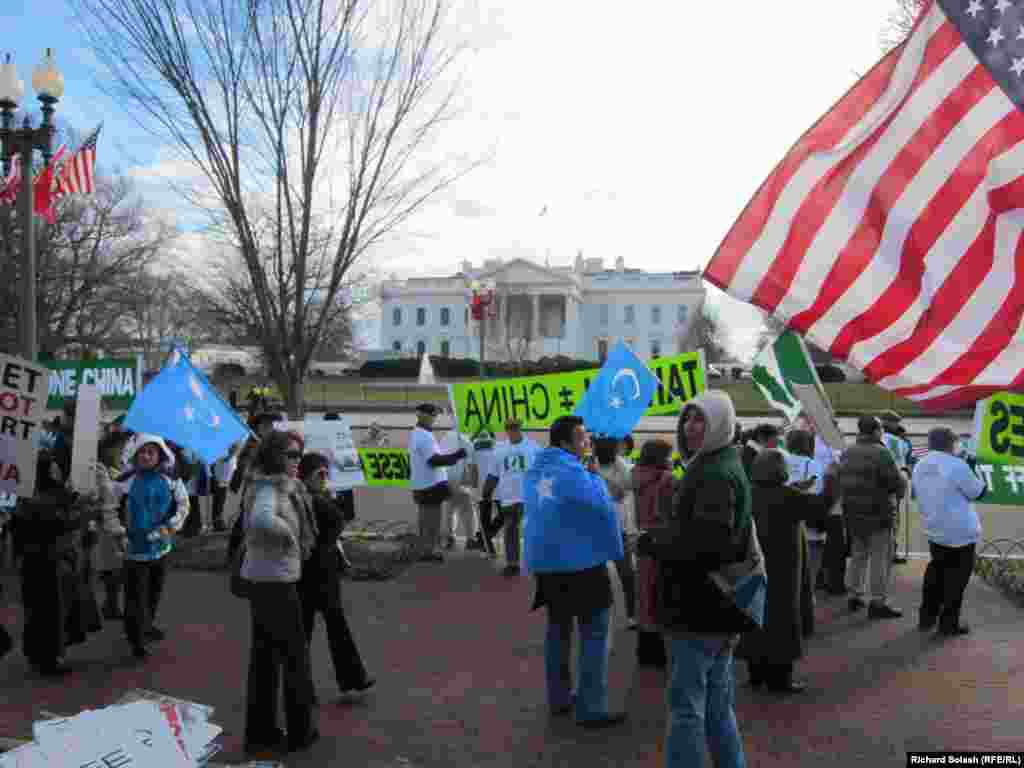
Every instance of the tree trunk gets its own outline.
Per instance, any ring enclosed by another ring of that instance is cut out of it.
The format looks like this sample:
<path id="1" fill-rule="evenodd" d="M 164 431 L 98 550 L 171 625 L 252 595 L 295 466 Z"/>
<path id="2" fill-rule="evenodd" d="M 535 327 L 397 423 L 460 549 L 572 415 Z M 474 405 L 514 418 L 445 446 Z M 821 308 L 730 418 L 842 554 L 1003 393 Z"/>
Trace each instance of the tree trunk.
<path id="1" fill-rule="evenodd" d="M 286 409 L 290 419 L 302 420 L 305 411 L 304 384 L 304 373 L 297 369 L 283 371 L 277 378 L 277 383 L 283 397 Z"/>

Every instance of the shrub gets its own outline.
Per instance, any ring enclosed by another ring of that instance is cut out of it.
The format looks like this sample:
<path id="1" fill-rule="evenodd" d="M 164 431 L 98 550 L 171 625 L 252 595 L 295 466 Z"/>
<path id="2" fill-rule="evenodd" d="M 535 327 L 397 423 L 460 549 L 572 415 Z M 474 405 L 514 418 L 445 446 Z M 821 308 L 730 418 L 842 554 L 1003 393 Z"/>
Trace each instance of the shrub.
<path id="1" fill-rule="evenodd" d="M 846 377 L 843 371 L 836 366 L 829 364 L 825 364 L 816 366 L 819 378 L 824 383 L 840 383 L 845 381 Z"/>

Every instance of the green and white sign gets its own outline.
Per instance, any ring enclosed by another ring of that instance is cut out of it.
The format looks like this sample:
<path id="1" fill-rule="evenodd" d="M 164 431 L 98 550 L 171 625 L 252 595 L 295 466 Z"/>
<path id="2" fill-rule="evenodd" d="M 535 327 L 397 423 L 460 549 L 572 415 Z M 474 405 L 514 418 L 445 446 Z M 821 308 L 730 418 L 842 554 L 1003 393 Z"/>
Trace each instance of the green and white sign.
<path id="1" fill-rule="evenodd" d="M 471 436 L 486 428 L 493 432 L 503 431 L 506 420 L 517 418 L 527 427 L 536 429 L 546 427 L 563 415 L 571 415 L 599 369 L 535 376 L 468 382 L 449 385 L 450 400 L 457 419 L 458 431 Z M 685 402 L 704 392 L 706 384 L 706 369 L 702 350 L 649 361 L 647 366 L 659 381 L 659 385 L 644 416 L 672 415 L 679 412 Z"/>
<path id="2" fill-rule="evenodd" d="M 93 384 L 98 388 L 104 405 L 116 409 L 128 409 L 141 387 L 141 358 L 129 359 L 69 360 L 44 361 L 44 365 L 50 370 L 47 409 L 58 410 L 62 408 L 66 399 L 76 400 L 79 384 Z"/>
<path id="3" fill-rule="evenodd" d="M 980 503 L 1000 505 L 1024 505 L 1024 394 L 1001 392 L 981 401 L 976 406 L 974 439 L 977 475 L 986 483 L 988 490 Z"/>

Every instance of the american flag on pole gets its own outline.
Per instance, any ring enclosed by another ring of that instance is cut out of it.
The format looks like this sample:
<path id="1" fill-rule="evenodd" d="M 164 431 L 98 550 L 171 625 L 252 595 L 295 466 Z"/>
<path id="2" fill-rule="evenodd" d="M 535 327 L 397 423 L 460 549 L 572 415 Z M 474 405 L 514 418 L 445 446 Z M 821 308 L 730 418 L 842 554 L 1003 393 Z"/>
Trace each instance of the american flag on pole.
<path id="1" fill-rule="evenodd" d="M 705 271 L 705 278 L 728 293 L 770 312 L 835 356 L 849 360 L 872 381 L 897 394 L 934 408 L 962 406 L 1002 389 L 1024 389 L 1024 116 L 1024 0 L 933 0 L 925 5 L 908 39 L 879 62 L 800 139 L 762 185 L 726 237 Z"/>
<path id="2" fill-rule="evenodd" d="M 95 194 L 95 168 L 97 139 L 102 126 L 102 122 L 83 142 L 79 148 L 65 163 L 59 175 L 56 197 L 74 193 L 87 194 Z"/>

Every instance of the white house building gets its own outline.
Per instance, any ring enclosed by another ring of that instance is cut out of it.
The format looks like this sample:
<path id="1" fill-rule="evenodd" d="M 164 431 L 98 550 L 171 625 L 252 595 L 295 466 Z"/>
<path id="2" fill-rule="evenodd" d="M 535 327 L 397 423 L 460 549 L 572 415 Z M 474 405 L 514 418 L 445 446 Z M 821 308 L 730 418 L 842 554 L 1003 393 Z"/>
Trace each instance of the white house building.
<path id="1" fill-rule="evenodd" d="M 707 294 L 699 272 L 652 272 L 626 268 L 621 256 L 614 269 L 605 269 L 602 259 L 586 259 L 580 253 L 571 267 L 546 267 L 521 258 L 510 261 L 487 260 L 480 269 L 465 261 L 460 272 L 450 277 L 392 279 L 381 284 L 381 347 L 404 354 L 480 358 L 479 324 L 469 317 L 469 285 L 475 280 L 493 283 L 497 299 L 497 317 L 486 319 L 486 360 L 536 359 L 555 355 L 602 360 L 615 340 L 622 339 L 643 359 L 681 352 L 693 319 L 699 312 Z"/>

